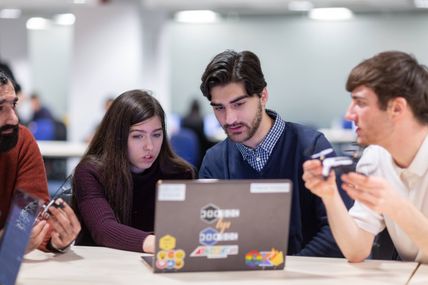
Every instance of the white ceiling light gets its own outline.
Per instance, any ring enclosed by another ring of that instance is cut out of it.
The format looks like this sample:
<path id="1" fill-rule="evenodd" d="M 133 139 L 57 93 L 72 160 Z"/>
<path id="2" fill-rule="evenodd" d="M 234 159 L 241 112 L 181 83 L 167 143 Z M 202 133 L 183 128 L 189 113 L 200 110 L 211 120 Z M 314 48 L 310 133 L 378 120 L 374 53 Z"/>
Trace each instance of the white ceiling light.
<path id="1" fill-rule="evenodd" d="M 54 17 L 55 23 L 59 25 L 68 26 L 73 25 L 75 22 L 75 17 L 74 15 L 70 13 L 65 13 L 67 14 L 59 14 Z"/>
<path id="2" fill-rule="evenodd" d="M 309 1 L 290 1 L 288 5 L 288 9 L 291 11 L 308 11 L 312 9 L 313 7 L 313 3 Z"/>
<path id="3" fill-rule="evenodd" d="M 210 10 L 189 10 L 187 11 L 181 11 L 176 13 L 174 17 L 174 18 L 177 22 L 188 23 L 212 23 L 218 21 L 219 17 L 220 16 L 216 13 Z"/>
<path id="4" fill-rule="evenodd" d="M 19 18 L 22 12 L 20 9 L 4 9 L 0 10 L 0 18 L 8 19 L 12 19 Z"/>
<path id="5" fill-rule="evenodd" d="M 310 18 L 315 20 L 334 21 L 343 20 L 347 20 L 353 18 L 353 13 L 350 9 L 346 8 L 338 7 L 336 8 L 317 8 L 310 10 L 309 15 Z"/>
<path id="6" fill-rule="evenodd" d="M 30 30 L 41 30 L 46 29 L 50 26 L 50 22 L 48 19 L 40 17 L 33 17 L 29 19 L 28 19 L 26 23 L 26 28 Z"/>
<path id="7" fill-rule="evenodd" d="M 428 8 L 428 0 L 414 0 L 415 7 L 420 8 Z"/>
<path id="8" fill-rule="evenodd" d="M 86 4 L 86 0 L 73 0 L 73 3 L 76 4 Z"/>

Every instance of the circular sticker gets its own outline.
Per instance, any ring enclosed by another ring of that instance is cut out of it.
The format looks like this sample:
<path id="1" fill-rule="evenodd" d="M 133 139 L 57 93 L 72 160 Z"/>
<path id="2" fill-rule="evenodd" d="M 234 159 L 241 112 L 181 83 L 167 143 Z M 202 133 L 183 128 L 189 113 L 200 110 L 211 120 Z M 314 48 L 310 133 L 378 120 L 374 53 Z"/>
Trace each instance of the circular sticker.
<path id="1" fill-rule="evenodd" d="M 167 262 L 164 260 L 157 260 L 156 262 L 156 266 L 158 269 L 162 269 L 161 270 L 166 268 L 167 266 Z"/>
<path id="2" fill-rule="evenodd" d="M 157 254 L 157 258 L 158 260 L 162 260 L 166 259 L 167 255 L 167 254 L 166 252 L 162 250 L 163 251 L 159 251 Z"/>
<path id="3" fill-rule="evenodd" d="M 181 250 L 176 250 L 175 254 L 175 258 L 178 259 L 182 259 L 185 257 L 185 253 L 184 250 L 183 250 L 179 249 Z"/>
<path id="4" fill-rule="evenodd" d="M 184 261 L 181 259 L 176 259 L 175 262 L 175 267 L 173 268 L 177 269 L 181 269 L 184 265 Z"/>

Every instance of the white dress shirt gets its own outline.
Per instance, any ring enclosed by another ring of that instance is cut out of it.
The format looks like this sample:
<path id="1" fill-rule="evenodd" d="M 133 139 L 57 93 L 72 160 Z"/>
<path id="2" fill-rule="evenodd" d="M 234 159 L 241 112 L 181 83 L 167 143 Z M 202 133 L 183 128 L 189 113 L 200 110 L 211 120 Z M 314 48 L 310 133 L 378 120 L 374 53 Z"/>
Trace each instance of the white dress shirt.
<path id="1" fill-rule="evenodd" d="M 397 166 L 394 162 L 390 154 L 383 148 L 375 145 L 367 147 L 357 166 L 357 171 L 372 176 L 382 177 L 388 181 L 399 194 L 407 199 L 425 216 L 428 217 L 428 136 L 426 136 L 415 157 L 408 168 L 403 169 Z M 423 256 L 422 253 L 403 230 L 389 217 L 375 212 L 357 201 L 349 212 L 356 222 L 359 227 L 375 235 L 382 231 L 386 227 L 399 254 L 402 259 L 408 261 L 428 261 L 428 256 Z"/>

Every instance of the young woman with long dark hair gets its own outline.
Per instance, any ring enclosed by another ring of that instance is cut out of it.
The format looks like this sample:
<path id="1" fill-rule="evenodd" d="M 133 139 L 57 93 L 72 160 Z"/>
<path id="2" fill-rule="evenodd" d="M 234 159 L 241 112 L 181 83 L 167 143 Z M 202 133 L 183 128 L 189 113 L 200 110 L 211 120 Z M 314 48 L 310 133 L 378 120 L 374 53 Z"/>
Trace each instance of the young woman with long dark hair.
<path id="1" fill-rule="evenodd" d="M 179 179 L 194 179 L 194 171 L 192 167 L 173 152 L 168 142 L 165 121 L 165 114 L 159 102 L 146 91 L 138 90 L 130 90 L 117 97 L 105 115 L 89 146 L 87 151 L 75 170 L 73 181 L 73 199 L 75 208 L 82 224 L 82 230 L 76 242 L 77 245 L 97 245 L 132 251 L 154 252 L 154 221 L 155 185 L 158 180 Z"/>

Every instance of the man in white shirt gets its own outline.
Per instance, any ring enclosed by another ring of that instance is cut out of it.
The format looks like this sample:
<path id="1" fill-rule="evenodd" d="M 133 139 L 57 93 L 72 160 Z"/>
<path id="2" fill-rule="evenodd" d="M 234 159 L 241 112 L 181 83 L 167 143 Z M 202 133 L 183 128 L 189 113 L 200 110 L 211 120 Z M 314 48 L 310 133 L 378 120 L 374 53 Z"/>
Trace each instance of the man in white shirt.
<path id="1" fill-rule="evenodd" d="M 357 171 L 341 176 L 343 188 L 356 202 L 348 213 L 338 193 L 333 171 L 326 180 L 321 177 L 322 162 L 318 160 L 305 161 L 303 178 L 306 187 L 321 198 L 327 210 L 329 223 L 335 238 L 345 257 L 352 262 L 360 262 L 369 256 L 375 236 L 386 227 L 401 259 L 428 263 L 428 68 L 419 64 L 413 56 L 402 52 L 383 52 L 357 65 L 351 72 L 348 78 L 346 87 L 351 93 L 352 99 L 345 117 L 355 123 L 359 144 L 368 146 L 357 166 Z"/>

